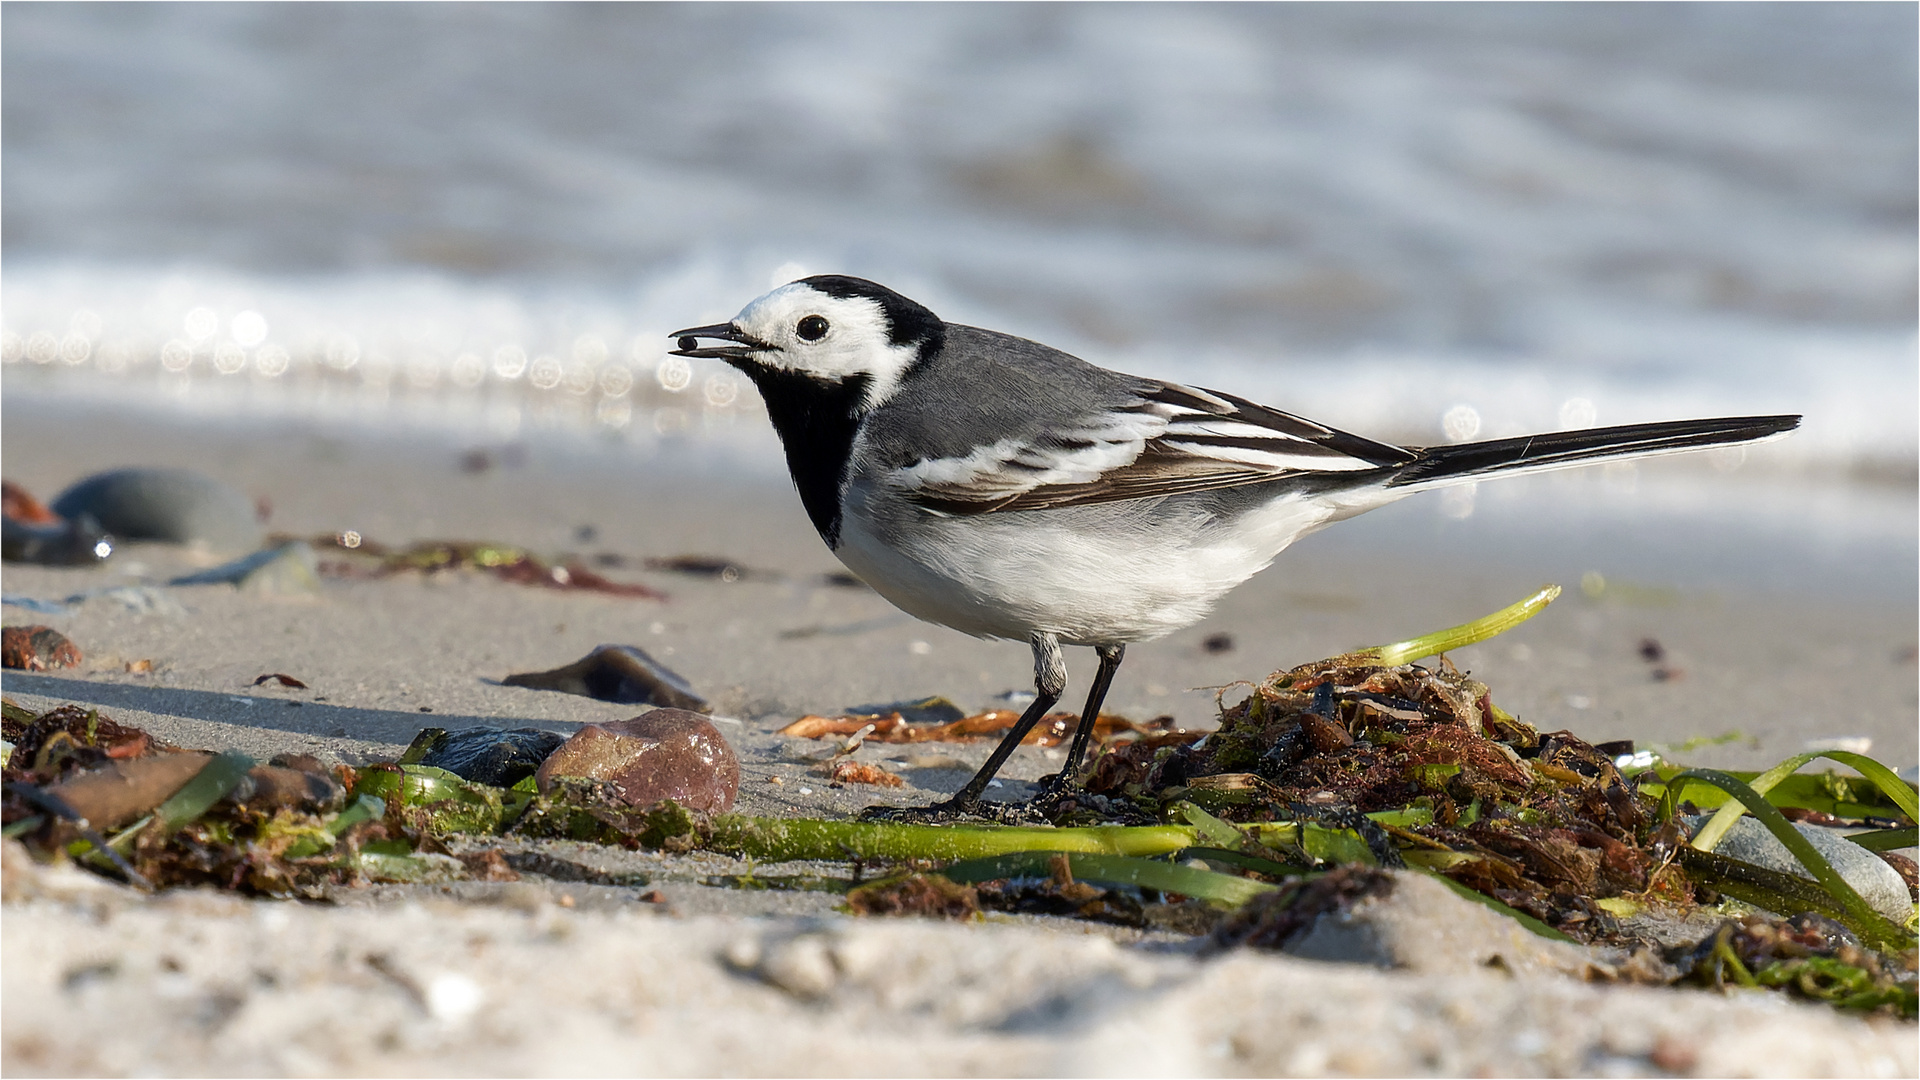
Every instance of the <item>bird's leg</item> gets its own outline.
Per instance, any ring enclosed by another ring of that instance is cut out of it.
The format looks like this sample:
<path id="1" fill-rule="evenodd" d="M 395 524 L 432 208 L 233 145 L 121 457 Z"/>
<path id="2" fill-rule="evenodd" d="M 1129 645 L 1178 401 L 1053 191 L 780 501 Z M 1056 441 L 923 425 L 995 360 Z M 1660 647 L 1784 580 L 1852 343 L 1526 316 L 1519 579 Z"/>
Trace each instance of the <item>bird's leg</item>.
<path id="1" fill-rule="evenodd" d="M 869 807 L 861 816 L 863 820 L 942 821 L 964 816 L 981 816 L 990 804 L 982 802 L 981 795 L 1006 761 L 1040 719 L 1056 704 L 1066 685 L 1066 671 L 1057 636 L 1037 630 L 1030 638 L 1034 658 L 1036 697 L 972 779 L 950 799 L 924 807 Z"/>
<path id="2" fill-rule="evenodd" d="M 1125 645 L 1095 646 L 1100 662 L 1089 690 L 1089 695 L 1060 771 L 1042 780 L 1043 800 L 1055 799 L 1069 788 L 1091 741 L 1099 713 L 1116 672 L 1124 658 Z"/>

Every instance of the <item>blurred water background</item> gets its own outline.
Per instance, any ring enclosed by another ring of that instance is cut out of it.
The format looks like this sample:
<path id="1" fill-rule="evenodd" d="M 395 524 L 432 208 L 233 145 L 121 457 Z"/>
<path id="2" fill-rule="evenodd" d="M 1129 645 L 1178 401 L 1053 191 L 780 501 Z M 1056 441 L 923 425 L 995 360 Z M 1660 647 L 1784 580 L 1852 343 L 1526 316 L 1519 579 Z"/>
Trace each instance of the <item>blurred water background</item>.
<path id="1" fill-rule="evenodd" d="M 921 300 L 946 317 L 1040 338 L 1108 366 L 1221 388 L 1375 436 L 1421 444 L 1603 423 L 1751 412 L 1806 412 L 1805 430 L 1748 461 L 1720 454 L 1698 468 L 1900 492 L 1891 529 L 1910 538 L 1916 449 L 1916 9 L 1912 4 L 1492 5 L 629 5 L 5 4 L 1 351 L 9 400 L 104 399 L 144 409 L 450 430 L 461 437 L 509 439 L 546 429 L 641 443 L 688 432 L 757 445 L 770 439 L 753 390 L 721 366 L 666 357 L 667 331 L 722 319 L 772 284 L 815 271 L 867 275 Z"/>

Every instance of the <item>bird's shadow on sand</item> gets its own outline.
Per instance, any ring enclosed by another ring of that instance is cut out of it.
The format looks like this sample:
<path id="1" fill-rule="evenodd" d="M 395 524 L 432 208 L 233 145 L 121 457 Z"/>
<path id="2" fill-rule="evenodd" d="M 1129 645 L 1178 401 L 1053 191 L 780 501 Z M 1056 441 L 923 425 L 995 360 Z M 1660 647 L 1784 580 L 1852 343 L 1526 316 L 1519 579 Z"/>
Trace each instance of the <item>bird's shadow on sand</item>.
<path id="1" fill-rule="evenodd" d="M 423 728 L 491 727 L 500 729 L 535 728 L 570 734 L 579 728 L 577 723 L 530 718 L 431 713 L 349 707 L 285 697 L 278 693 L 226 692 L 97 682 L 9 671 L 4 680 L 4 690 L 110 709 L 132 710 L 247 728 L 276 730 L 304 735 L 406 744 Z"/>

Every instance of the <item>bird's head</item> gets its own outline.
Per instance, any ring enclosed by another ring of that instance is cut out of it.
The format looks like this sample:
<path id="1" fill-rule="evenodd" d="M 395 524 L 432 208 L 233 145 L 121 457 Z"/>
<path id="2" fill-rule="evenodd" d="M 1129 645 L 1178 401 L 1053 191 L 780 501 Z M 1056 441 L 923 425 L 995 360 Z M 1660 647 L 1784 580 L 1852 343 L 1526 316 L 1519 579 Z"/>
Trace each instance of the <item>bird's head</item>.
<path id="1" fill-rule="evenodd" d="M 676 331 L 674 355 L 720 359 L 746 373 L 765 389 L 767 379 L 797 378 L 833 387 L 858 387 L 860 408 L 872 409 L 890 397 L 908 371 L 938 350 L 944 337 L 944 324 L 930 310 L 899 294 L 865 279 L 822 274 L 786 284 L 750 302 L 731 322 Z M 702 346 L 699 339 L 717 339 L 727 344 Z"/>

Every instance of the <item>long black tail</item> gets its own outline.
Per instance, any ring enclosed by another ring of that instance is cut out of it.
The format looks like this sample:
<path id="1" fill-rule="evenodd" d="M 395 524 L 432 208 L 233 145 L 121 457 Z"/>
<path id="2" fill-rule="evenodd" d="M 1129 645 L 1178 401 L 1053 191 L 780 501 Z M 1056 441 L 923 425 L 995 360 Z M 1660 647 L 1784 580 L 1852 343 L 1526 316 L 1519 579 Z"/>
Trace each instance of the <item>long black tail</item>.
<path id="1" fill-rule="evenodd" d="M 1798 427 L 1801 416 L 1783 415 L 1678 421 L 1566 431 L 1517 438 L 1420 449 L 1415 460 L 1399 468 L 1386 483 L 1391 488 L 1457 483 L 1494 475 L 1514 475 L 1605 461 L 1661 455 L 1756 441 L 1780 436 Z"/>

